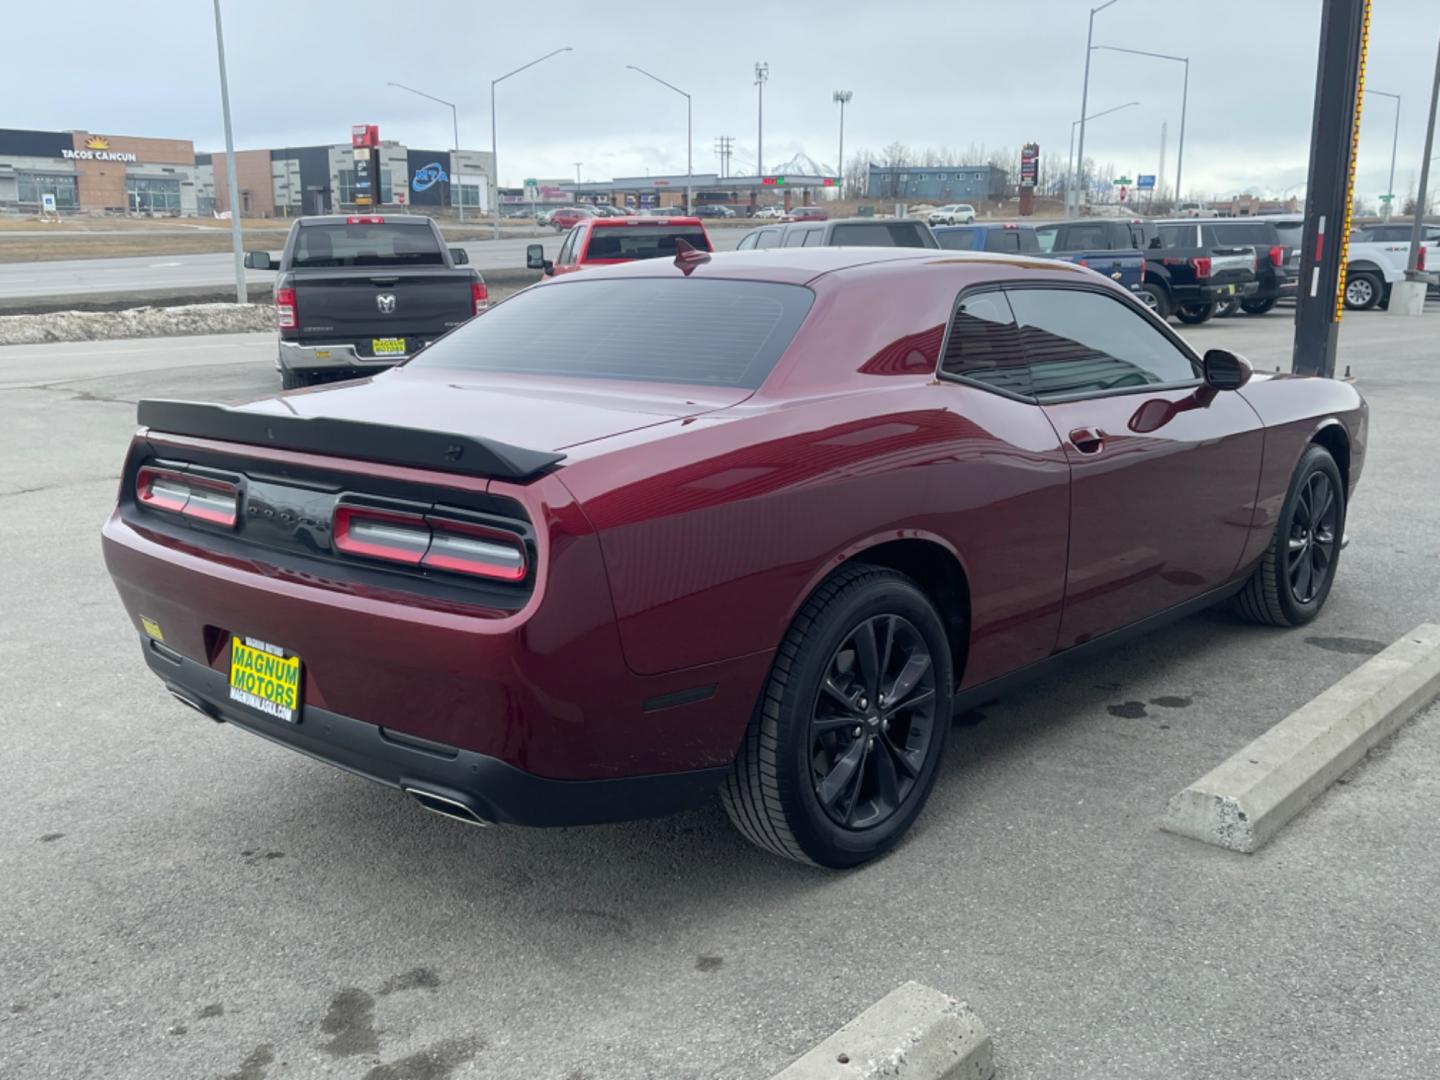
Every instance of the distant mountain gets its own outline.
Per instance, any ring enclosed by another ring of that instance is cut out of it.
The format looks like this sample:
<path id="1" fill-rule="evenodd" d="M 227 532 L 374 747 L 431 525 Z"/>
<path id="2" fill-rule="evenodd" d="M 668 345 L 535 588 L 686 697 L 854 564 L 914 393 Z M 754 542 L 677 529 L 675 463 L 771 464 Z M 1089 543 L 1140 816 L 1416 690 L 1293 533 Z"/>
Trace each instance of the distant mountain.
<path id="1" fill-rule="evenodd" d="M 831 176 L 836 175 L 829 166 L 818 162 L 803 152 L 799 152 L 787 161 L 773 166 L 767 171 L 767 175 L 786 175 Z"/>

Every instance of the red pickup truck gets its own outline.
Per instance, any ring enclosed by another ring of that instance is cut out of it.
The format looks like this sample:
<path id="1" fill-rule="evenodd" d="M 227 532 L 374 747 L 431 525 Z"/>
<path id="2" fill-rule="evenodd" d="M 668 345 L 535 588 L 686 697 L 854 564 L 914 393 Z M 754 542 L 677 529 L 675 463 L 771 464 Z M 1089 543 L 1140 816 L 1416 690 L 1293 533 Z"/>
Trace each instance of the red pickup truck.
<path id="1" fill-rule="evenodd" d="M 654 258 L 674 258 L 677 241 L 682 240 L 697 250 L 711 253 L 714 249 L 703 223 L 696 217 L 677 216 L 668 218 L 646 217 L 595 218 L 582 220 L 571 229 L 554 260 L 545 259 L 543 245 L 534 243 L 527 247 L 527 267 L 552 275 L 574 272 L 589 266 L 604 265 Z"/>

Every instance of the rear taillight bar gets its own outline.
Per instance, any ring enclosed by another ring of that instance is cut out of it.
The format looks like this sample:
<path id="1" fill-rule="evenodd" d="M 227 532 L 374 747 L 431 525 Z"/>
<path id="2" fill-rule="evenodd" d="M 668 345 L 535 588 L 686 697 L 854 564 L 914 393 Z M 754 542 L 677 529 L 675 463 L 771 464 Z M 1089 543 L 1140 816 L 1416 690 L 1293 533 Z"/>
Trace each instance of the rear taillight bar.
<path id="1" fill-rule="evenodd" d="M 190 518 L 233 529 L 238 518 L 239 488 L 235 483 L 161 467 L 145 466 L 138 471 L 136 479 L 136 499 L 141 506 Z"/>
<path id="2" fill-rule="evenodd" d="M 1198 279 L 1207 279 L 1211 276 L 1212 266 L 1212 259 L 1207 256 L 1197 256 L 1190 259 L 1190 263 L 1193 268 Z"/>
<path id="3" fill-rule="evenodd" d="M 471 291 L 472 305 L 472 316 L 477 315 L 488 308 L 488 286 L 483 282 L 472 283 Z"/>
<path id="4" fill-rule="evenodd" d="M 296 294 L 294 288 L 277 288 L 274 295 L 277 327 L 281 329 L 296 329 L 298 325 L 298 313 L 296 303 Z"/>
<path id="5" fill-rule="evenodd" d="M 1272 265 L 1278 268 L 1283 266 L 1285 261 L 1285 251 L 1283 247 L 1278 245 L 1269 247 L 1269 259 Z"/>
<path id="6" fill-rule="evenodd" d="M 363 224 L 383 224 L 385 220 L 383 216 L 368 215 L 353 215 L 346 218 L 346 225 Z"/>
<path id="7" fill-rule="evenodd" d="M 528 563 L 522 538 L 500 529 L 432 514 L 409 513 L 344 503 L 335 509 L 332 520 L 333 547 L 343 554 L 509 582 L 523 581 L 528 571 Z"/>

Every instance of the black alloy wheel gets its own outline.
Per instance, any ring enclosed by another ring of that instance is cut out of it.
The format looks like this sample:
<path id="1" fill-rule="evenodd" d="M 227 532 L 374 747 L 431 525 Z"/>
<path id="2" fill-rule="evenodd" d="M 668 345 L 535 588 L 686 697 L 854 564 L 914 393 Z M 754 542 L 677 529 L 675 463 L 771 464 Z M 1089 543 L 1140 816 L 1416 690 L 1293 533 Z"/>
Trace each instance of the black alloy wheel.
<path id="1" fill-rule="evenodd" d="M 812 783 L 817 802 L 832 821 L 846 829 L 868 829 L 891 818 L 910 795 L 923 769 L 934 732 L 936 699 L 934 663 L 925 640 L 910 622 L 897 614 L 873 616 L 856 627 L 832 654 L 816 695 L 810 723 Z"/>
<path id="2" fill-rule="evenodd" d="M 1262 315 L 1267 313 L 1275 307 L 1278 298 L 1272 297 L 1260 299 L 1250 299 L 1242 300 L 1240 306 L 1245 313 L 1251 315 Z"/>
<path id="3" fill-rule="evenodd" d="M 1214 302 L 1179 305 L 1174 312 L 1175 316 L 1183 323 L 1197 325 L 1208 321 L 1215 313 L 1217 306 Z"/>
<path id="4" fill-rule="evenodd" d="M 1298 604 L 1311 604 L 1327 587 L 1339 538 L 1338 534 L 1340 506 L 1334 486 L 1324 471 L 1315 471 L 1308 476 L 1303 486 L 1291 521 L 1287 545 L 1286 574 L 1291 594 Z"/>
<path id="5" fill-rule="evenodd" d="M 831 868 L 850 868 L 878 857 L 898 843 L 922 811 L 939 772 L 953 713 L 955 675 L 950 633 L 932 598 L 911 577 L 887 567 L 854 562 L 842 566 L 808 596 L 780 645 L 720 798 L 737 831 L 758 846 L 781 857 Z"/>
<path id="6" fill-rule="evenodd" d="M 1300 457 L 1280 511 L 1271 541 L 1252 574 L 1234 600 L 1235 609 L 1249 621 L 1276 626 L 1293 627 L 1308 623 L 1320 613 L 1334 584 L 1345 531 L 1346 491 L 1341 473 L 1331 453 L 1323 446 L 1311 444 Z"/>

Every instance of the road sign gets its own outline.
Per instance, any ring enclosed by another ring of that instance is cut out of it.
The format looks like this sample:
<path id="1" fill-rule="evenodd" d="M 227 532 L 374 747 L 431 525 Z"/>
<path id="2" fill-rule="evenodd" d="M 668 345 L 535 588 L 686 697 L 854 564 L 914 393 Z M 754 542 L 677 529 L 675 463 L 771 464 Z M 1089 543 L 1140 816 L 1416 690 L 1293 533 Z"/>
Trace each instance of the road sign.
<path id="1" fill-rule="evenodd" d="M 531 188 L 538 187 L 538 180 L 535 178 L 526 178 L 523 185 L 524 187 Z"/>
<path id="2" fill-rule="evenodd" d="M 1127 200 L 1128 188 L 1124 186 L 1121 186 L 1119 192 L 1118 198 L 1121 203 L 1125 202 Z"/>
<path id="3" fill-rule="evenodd" d="M 1136 188 L 1143 190 L 1147 190 L 1155 188 L 1156 177 L 1152 174 L 1142 174 L 1137 176 L 1137 181 Z"/>
<path id="4" fill-rule="evenodd" d="M 1133 180 L 1126 176 L 1122 176 L 1113 181 L 1113 184 L 1119 186 L 1129 186 L 1133 184 Z"/>
<path id="5" fill-rule="evenodd" d="M 41 194 L 41 203 L 43 212 L 52 214 L 57 212 L 56 194 L 46 192 Z"/>
<path id="6" fill-rule="evenodd" d="M 1383 194 L 1378 196 L 1379 201 L 1384 202 L 1391 202 L 1394 198 L 1394 194 Z"/>

